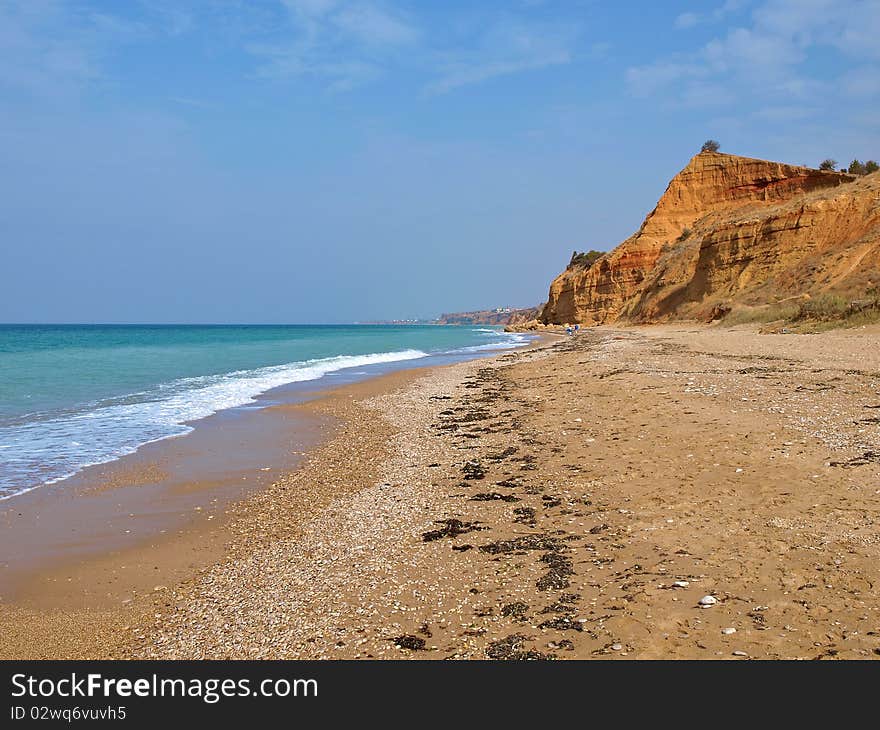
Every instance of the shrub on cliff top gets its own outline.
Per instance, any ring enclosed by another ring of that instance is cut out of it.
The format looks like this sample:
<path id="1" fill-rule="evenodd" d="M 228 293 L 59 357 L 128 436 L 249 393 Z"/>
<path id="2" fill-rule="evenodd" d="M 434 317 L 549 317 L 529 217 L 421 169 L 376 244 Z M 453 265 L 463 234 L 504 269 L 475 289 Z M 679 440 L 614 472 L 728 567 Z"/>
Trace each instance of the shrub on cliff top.
<path id="1" fill-rule="evenodd" d="M 827 158 L 818 165 L 819 170 L 846 173 L 859 176 L 876 172 L 880 167 L 876 161 L 872 160 L 868 160 L 863 163 L 858 159 L 853 159 L 848 166 L 840 166 L 838 169 L 838 162 L 832 158 Z M 802 166 L 809 166 L 805 164 Z"/>
<path id="2" fill-rule="evenodd" d="M 588 268 L 592 266 L 600 257 L 604 255 L 604 252 L 595 250 L 591 250 L 586 252 L 579 252 L 575 250 L 572 255 L 571 259 L 569 263 L 569 268 L 577 267 Z"/>
<path id="3" fill-rule="evenodd" d="M 859 159 L 854 159 L 850 164 L 848 168 L 848 173 L 855 175 L 862 175 L 866 174 L 865 165 L 858 160 Z"/>
<path id="4" fill-rule="evenodd" d="M 720 143 L 714 139 L 710 139 L 702 144 L 701 152 L 718 152 L 720 149 Z"/>

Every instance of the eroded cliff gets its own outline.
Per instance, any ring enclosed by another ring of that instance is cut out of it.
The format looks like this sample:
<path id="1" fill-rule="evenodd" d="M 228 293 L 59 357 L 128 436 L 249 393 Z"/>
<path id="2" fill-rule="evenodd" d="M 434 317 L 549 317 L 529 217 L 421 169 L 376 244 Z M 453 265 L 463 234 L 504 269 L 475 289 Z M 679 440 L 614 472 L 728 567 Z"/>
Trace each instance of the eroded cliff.
<path id="1" fill-rule="evenodd" d="M 757 303 L 783 297 L 829 290 L 848 292 L 879 278 L 880 173 L 857 179 L 849 175 L 718 153 L 700 153 L 674 178 L 638 232 L 589 267 L 571 266 L 554 280 L 540 320 L 545 323 L 598 323 L 618 320 L 655 321 L 673 317 L 690 317 L 718 302 L 739 301 Z"/>

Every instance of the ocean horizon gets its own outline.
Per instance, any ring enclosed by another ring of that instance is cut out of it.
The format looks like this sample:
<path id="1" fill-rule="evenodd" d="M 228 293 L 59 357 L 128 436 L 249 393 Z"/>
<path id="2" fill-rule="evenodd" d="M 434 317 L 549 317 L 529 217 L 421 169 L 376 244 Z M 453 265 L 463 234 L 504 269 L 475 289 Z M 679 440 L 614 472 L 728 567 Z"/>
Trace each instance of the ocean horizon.
<path id="1" fill-rule="evenodd" d="M 524 344 L 530 338 L 493 327 L 450 326 L 427 324 L 318 324 L 314 325 L 230 324 L 0 324 L 0 495 L 0 500 L 66 479 L 89 466 L 109 462 L 135 452 L 141 445 L 190 433 L 193 422 L 229 408 L 254 406 L 258 397 L 275 388 L 294 383 L 317 381 L 344 371 L 366 376 L 406 364 L 434 364 L 445 358 L 467 358 Z"/>

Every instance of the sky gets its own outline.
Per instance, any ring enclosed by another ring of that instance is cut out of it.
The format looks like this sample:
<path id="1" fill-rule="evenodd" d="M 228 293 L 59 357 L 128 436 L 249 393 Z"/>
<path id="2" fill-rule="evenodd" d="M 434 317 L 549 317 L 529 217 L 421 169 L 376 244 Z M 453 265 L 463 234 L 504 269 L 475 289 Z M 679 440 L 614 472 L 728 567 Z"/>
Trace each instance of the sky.
<path id="1" fill-rule="evenodd" d="M 610 249 L 637 229 L 672 177 L 709 137 L 720 141 L 724 152 L 816 166 L 823 159 L 880 159 L 880 0 L 558 1 L 228 0 L 0 0 L 0 322 L 342 322 L 435 316 L 441 312 L 538 304 L 574 249 Z"/>

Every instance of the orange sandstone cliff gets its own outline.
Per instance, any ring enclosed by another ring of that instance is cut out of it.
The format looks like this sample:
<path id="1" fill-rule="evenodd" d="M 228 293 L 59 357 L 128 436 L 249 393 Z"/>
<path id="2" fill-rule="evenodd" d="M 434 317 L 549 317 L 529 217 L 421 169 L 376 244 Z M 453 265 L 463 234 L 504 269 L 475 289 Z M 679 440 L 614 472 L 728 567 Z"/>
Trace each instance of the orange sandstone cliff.
<path id="1" fill-rule="evenodd" d="M 548 301 L 538 319 L 545 324 L 582 323 L 587 324 L 622 321 L 646 322 L 700 316 L 718 303 L 760 304 L 787 297 L 824 292 L 856 293 L 880 282 L 880 172 L 861 177 L 706 151 L 696 156 L 671 182 L 657 204 L 636 233 L 589 267 L 570 266 L 551 283 Z"/>

